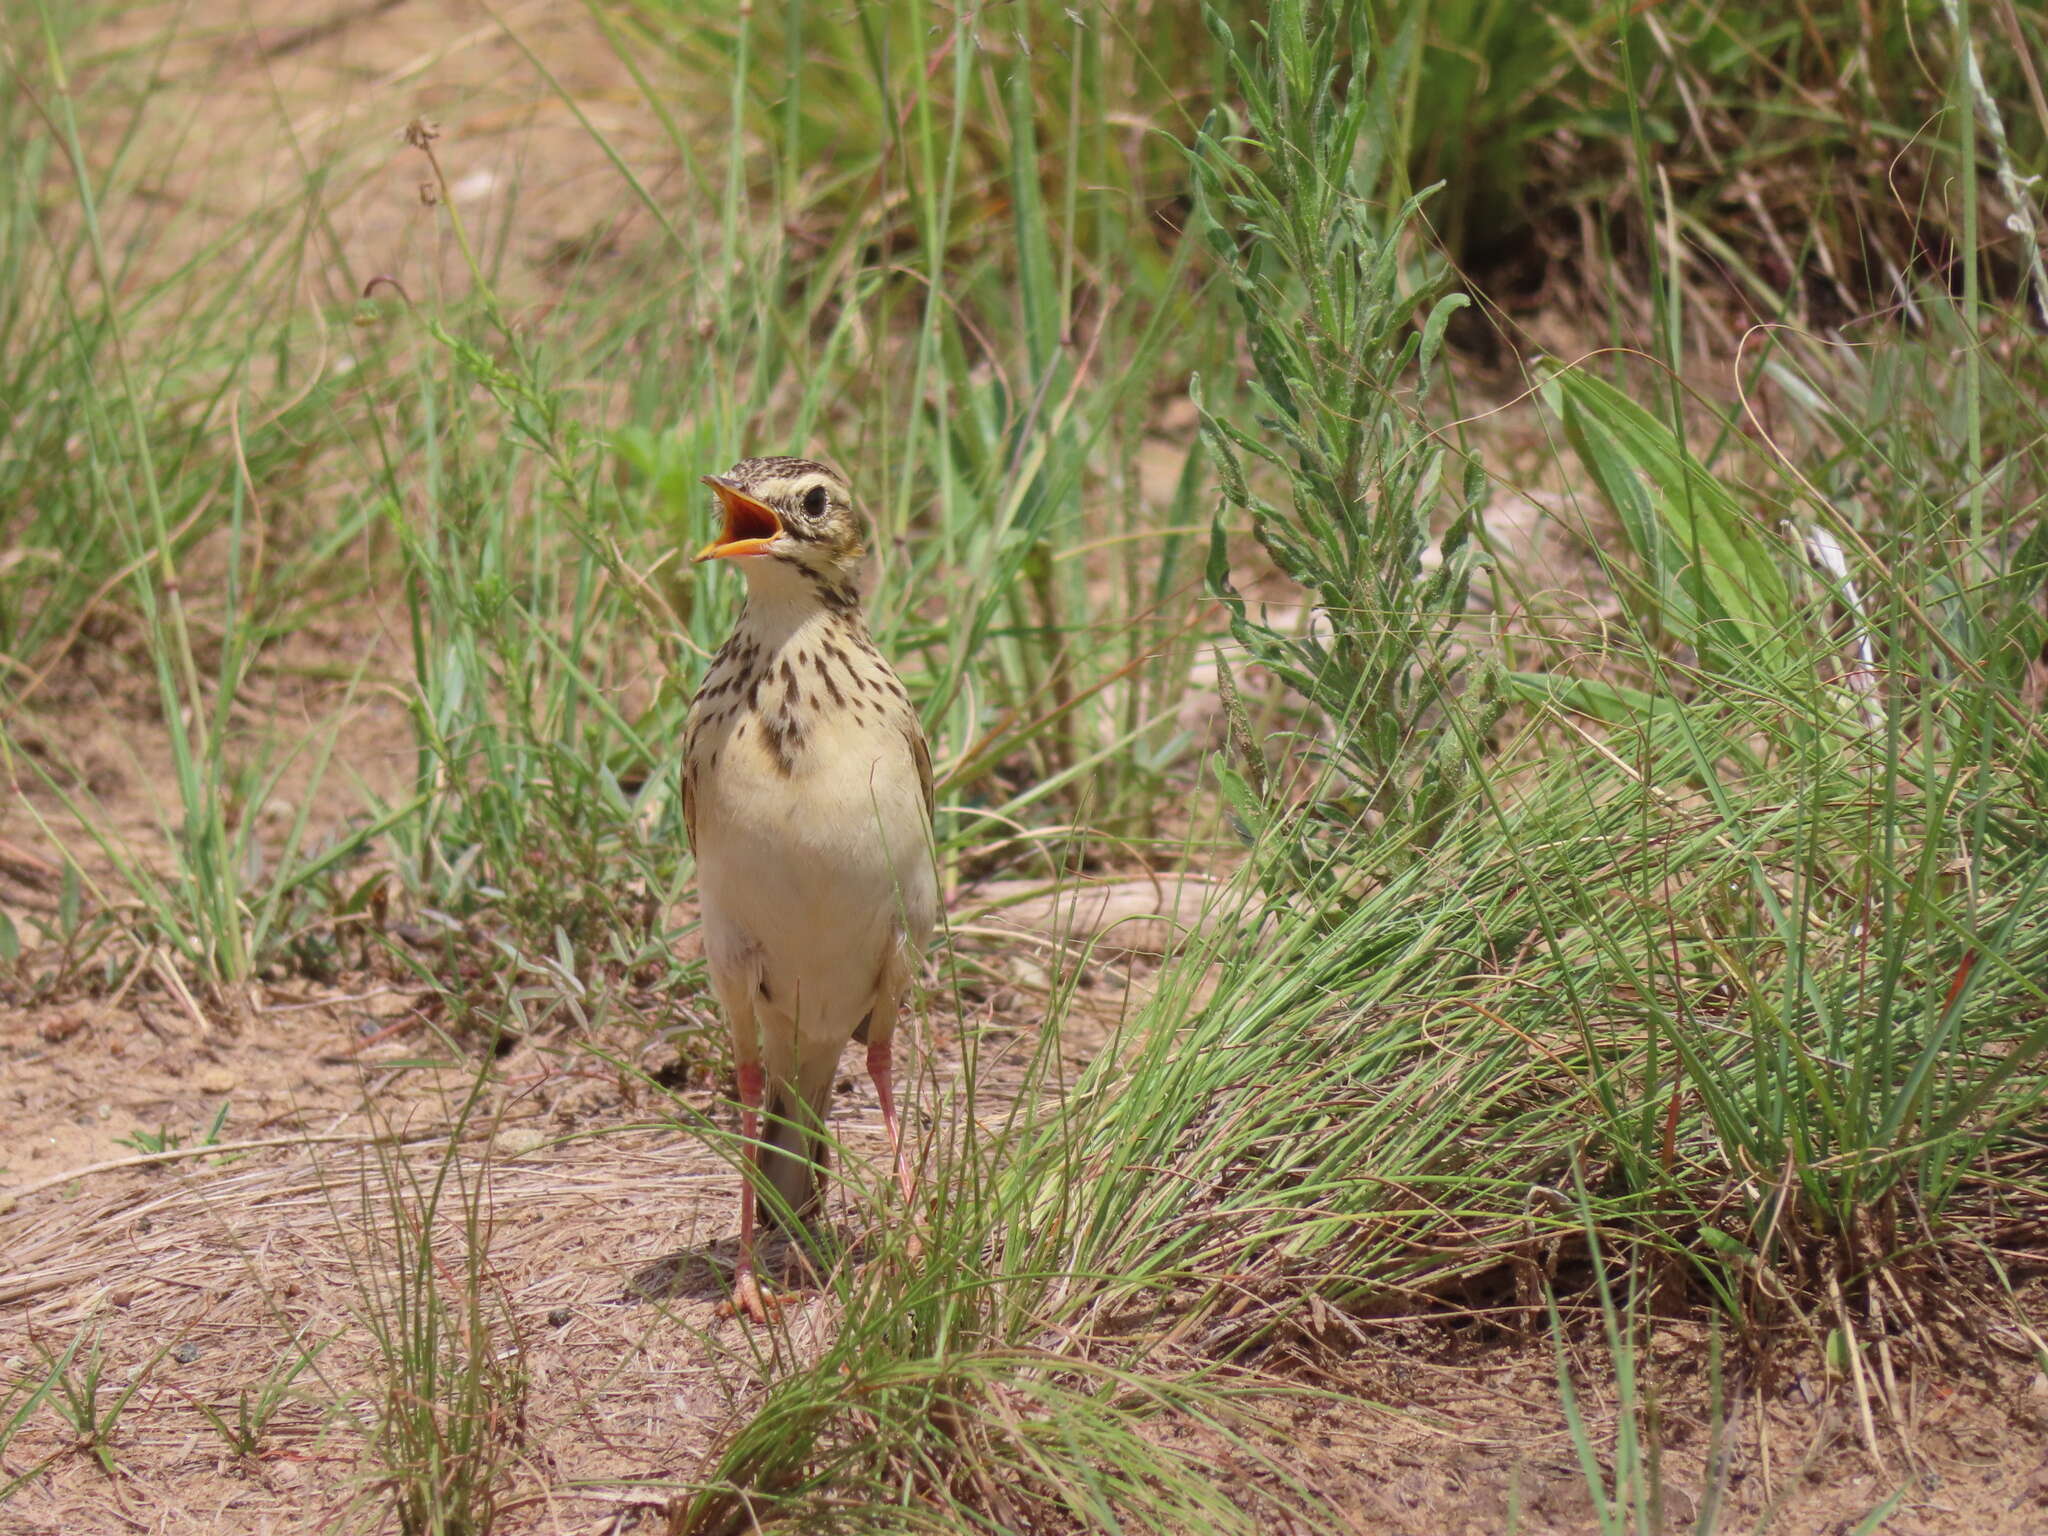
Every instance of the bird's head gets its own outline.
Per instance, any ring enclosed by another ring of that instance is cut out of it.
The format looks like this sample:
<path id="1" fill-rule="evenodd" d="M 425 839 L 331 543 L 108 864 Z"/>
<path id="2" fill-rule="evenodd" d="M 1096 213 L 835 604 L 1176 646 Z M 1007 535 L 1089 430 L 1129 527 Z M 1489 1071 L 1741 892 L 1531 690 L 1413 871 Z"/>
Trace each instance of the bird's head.
<path id="1" fill-rule="evenodd" d="M 835 589 L 851 589 L 866 551 L 863 520 L 853 506 L 849 484 L 835 469 L 814 461 L 787 457 L 745 458 L 724 474 L 705 476 L 723 519 L 721 534 L 694 557 L 697 562 L 715 559 L 785 562 Z"/>

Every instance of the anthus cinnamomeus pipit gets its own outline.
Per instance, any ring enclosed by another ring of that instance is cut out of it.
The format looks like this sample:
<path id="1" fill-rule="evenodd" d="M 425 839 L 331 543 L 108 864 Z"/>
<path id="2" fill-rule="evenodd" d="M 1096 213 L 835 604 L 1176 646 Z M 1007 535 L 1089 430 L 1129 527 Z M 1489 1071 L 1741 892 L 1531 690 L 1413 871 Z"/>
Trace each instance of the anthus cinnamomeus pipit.
<path id="1" fill-rule="evenodd" d="M 823 1119 L 845 1043 L 862 1038 L 906 1205 L 915 1187 L 893 1096 L 891 1049 L 898 1010 L 938 911 L 930 846 L 933 794 L 929 751 L 907 693 L 868 635 L 855 583 L 865 534 L 843 476 L 804 458 L 745 458 L 724 475 L 706 476 L 723 516 L 723 532 L 694 558 L 735 560 L 748 582 L 746 606 L 693 701 L 686 737 L 683 815 L 697 865 L 707 971 L 732 1032 L 746 1153 L 777 1197 L 769 1216 L 805 1225 L 822 1205 L 826 1156 Z M 755 1274 L 756 1190 L 750 1177 L 743 1186 L 733 1310 L 765 1323 L 771 1306 Z"/>

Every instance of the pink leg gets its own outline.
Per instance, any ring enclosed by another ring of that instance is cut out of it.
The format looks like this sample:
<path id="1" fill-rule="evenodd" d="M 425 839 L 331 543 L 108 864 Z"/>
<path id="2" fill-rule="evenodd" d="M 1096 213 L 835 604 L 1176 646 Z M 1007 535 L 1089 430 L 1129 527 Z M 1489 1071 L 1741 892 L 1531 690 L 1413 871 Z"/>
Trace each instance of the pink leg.
<path id="1" fill-rule="evenodd" d="M 907 1208 L 915 1193 L 915 1179 L 908 1160 L 893 1099 L 892 1040 L 887 1036 L 880 1036 L 867 1043 L 867 1069 L 875 1087 L 886 1131 L 891 1145 L 896 1175 Z"/>
<path id="2" fill-rule="evenodd" d="M 740 1127 L 748 1168 L 742 1182 L 739 1245 L 730 1314 L 744 1314 L 758 1324 L 765 1325 L 774 1313 L 769 1298 L 762 1292 L 755 1275 L 756 1192 L 751 1170 L 758 1166 L 760 1114 L 765 1098 L 765 1069 L 759 1062 L 739 1064 L 736 1069 L 741 1107 Z"/>

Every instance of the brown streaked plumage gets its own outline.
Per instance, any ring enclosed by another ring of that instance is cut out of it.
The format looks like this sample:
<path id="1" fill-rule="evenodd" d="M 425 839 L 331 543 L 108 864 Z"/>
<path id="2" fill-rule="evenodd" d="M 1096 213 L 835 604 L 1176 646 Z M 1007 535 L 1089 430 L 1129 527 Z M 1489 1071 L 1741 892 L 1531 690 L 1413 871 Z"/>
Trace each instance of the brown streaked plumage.
<path id="1" fill-rule="evenodd" d="M 898 1009 L 937 914 L 937 888 L 930 853 L 933 792 L 929 751 L 907 695 L 868 637 L 855 581 L 866 550 L 863 526 L 843 476 L 815 460 L 775 457 L 743 459 L 723 476 L 707 476 L 723 517 L 722 533 L 695 558 L 736 560 L 749 582 L 747 608 L 713 662 L 693 704 L 685 742 L 684 819 L 698 872 L 708 970 L 733 1035 L 744 1140 L 774 1196 L 771 1217 L 804 1224 L 821 1206 L 826 1155 L 822 1122 L 841 1052 L 850 1039 L 863 1038 L 906 1204 L 915 1187 L 894 1104 L 891 1050 Z M 751 1178 L 743 1186 L 734 1307 L 761 1322 L 771 1310 L 754 1273 L 756 1190 Z"/>

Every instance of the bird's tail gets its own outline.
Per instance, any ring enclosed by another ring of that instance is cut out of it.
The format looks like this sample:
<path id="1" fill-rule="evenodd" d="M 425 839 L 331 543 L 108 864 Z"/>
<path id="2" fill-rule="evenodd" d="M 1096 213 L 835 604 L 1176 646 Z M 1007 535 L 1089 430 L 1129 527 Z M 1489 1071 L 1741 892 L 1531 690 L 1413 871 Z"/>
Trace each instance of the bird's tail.
<path id="1" fill-rule="evenodd" d="M 794 1083 L 775 1081 L 767 1098 L 761 1130 L 760 1168 L 764 1179 L 780 1198 L 761 1202 L 762 1215 L 770 1224 L 787 1227 L 787 1217 L 779 1205 L 795 1218 L 800 1228 L 808 1224 L 823 1207 L 829 1159 L 828 1143 L 823 1132 L 823 1113 L 832 1088 L 833 1075 L 828 1074 L 808 1100 Z"/>

